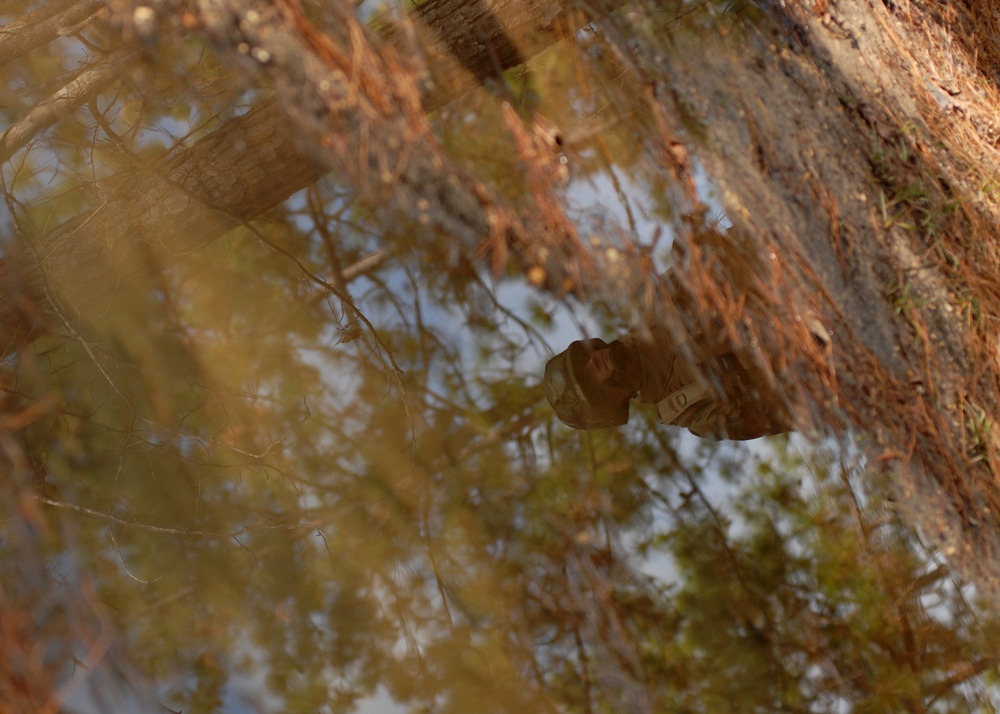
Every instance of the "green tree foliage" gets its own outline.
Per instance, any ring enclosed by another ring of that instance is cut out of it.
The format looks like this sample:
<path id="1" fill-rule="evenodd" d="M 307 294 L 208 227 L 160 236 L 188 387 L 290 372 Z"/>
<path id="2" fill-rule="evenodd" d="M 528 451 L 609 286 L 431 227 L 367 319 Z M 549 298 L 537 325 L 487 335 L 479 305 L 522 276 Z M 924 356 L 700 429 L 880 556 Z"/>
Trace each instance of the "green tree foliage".
<path id="1" fill-rule="evenodd" d="M 693 106 L 666 120 L 648 78 L 650 40 L 722 30 L 742 42 L 763 19 L 760 9 L 677 3 L 563 10 L 544 30 L 565 39 L 533 45 L 526 64 L 506 66 L 465 93 L 437 96 L 421 62 L 437 64 L 412 17 L 395 8 L 374 19 L 335 3 L 76 3 L 47 0 L 13 7 L 3 26 L 38 41 L 22 46 L 0 28 L 6 86 L 0 112 L 24 143 L 4 138 L 4 405 L 0 423 L 0 709 L 15 712 L 104 710 L 361 712 L 380 693 L 412 712 L 657 712 L 994 711 L 998 622 L 962 580 L 891 510 L 884 473 L 850 443 L 777 437 L 751 445 L 699 441 L 639 414 L 625 430 L 575 433 L 553 419 L 537 376 L 546 358 L 577 334 L 624 329 L 655 294 L 655 268 L 678 256 L 692 262 L 690 297 L 744 303 L 748 295 L 696 284 L 697 253 L 679 244 L 686 235 L 717 235 L 694 206 L 712 200 L 706 184 L 696 186 L 675 131 L 698 129 Z M 313 54 L 357 69 L 349 88 L 371 102 L 361 124 L 318 138 L 306 129 L 348 121 L 325 105 L 311 116 L 288 76 L 312 71 L 249 41 L 254 23 L 278 17 Z M 29 121 L 69 81 L 110 66 L 114 72 L 42 122 Z M 414 97 L 421 91 L 428 114 L 398 135 L 378 123 Z M 224 5 L 242 12 L 246 40 L 231 45 L 211 14 Z M 369 94 L 381 60 L 400 72 L 385 107 Z M 270 166 L 276 187 L 244 186 L 239 172 L 253 164 Z M 436 169 L 422 186 L 403 170 L 418 154 Z M 301 175 L 266 150 L 272 143 L 299 156 Z M 445 231 L 459 216 L 475 244 Z M 264 75 L 241 70 L 242 57 L 260 64 Z M 802 353 L 790 350 L 786 368 L 802 368 Z M 263 129 L 234 133 L 263 115 Z M 196 163 L 212 145 L 218 163 Z M 441 2 L 419 4 L 425 20 Z M 709 310 L 687 318 L 720 320 Z"/>

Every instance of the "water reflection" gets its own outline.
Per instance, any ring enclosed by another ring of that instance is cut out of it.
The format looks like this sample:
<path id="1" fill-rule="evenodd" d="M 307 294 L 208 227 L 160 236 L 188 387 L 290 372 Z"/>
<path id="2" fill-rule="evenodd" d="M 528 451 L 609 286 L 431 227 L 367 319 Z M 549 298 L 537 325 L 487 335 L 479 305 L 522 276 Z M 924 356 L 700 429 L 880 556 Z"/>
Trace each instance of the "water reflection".
<path id="1" fill-rule="evenodd" d="M 235 72 L 206 18 L 180 13 L 137 38 L 133 14 L 113 8 L 74 40 L 88 58 L 102 44 L 135 43 L 141 58 L 113 89 L 95 94 L 4 166 L 10 229 L 49 279 L 14 275 L 7 288 L 28 331 L 9 342 L 5 367 L 3 612 L 0 626 L 10 671 L 1 671 L 2 698 L 12 711 L 101 710 L 368 712 L 656 711 L 724 708 L 735 701 L 752 710 L 824 709 L 846 700 L 877 707 L 887 680 L 918 700 L 977 702 L 980 690 L 941 686 L 942 665 L 925 664 L 924 648 L 952 664 L 988 640 L 961 588 L 929 560 L 909 531 L 880 508 L 887 495 L 854 482 L 866 464 L 782 435 L 752 446 L 692 437 L 641 412 L 624 429 L 577 433 L 553 419 L 540 382 L 544 360 L 577 336 L 620 333 L 655 302 L 670 322 L 669 343 L 738 323 L 717 356 L 763 332 L 769 311 L 786 309 L 765 290 L 777 285 L 766 262 L 740 275 L 720 255 L 751 256 L 739 235 L 711 220 L 697 163 L 679 141 L 683 118 L 664 116 L 644 52 L 671 52 L 671 34 L 735 26 L 712 6 L 671 3 L 587 15 L 577 8 L 538 26 L 516 53 L 440 24 L 433 33 L 455 40 L 443 51 L 413 25 L 343 39 L 343 8 L 305 3 L 301 14 L 332 40 L 306 33 L 324 58 L 358 69 L 356 91 L 364 94 L 365 62 L 399 52 L 399 88 L 421 86 L 429 133 L 390 135 L 385 156 L 412 156 L 419 135 L 436 171 L 464 189 L 433 202 L 415 186 L 413 205 L 397 197 L 408 174 L 359 143 L 335 148 L 359 161 L 314 183 L 307 169 L 295 176 L 309 188 L 269 206 L 263 188 L 203 221 L 173 193 L 141 191 L 168 162 L 202 142 L 223 147 L 209 165 L 186 162 L 164 182 L 190 199 L 191 185 L 239 185 L 222 159 L 231 144 L 268 166 L 270 126 L 257 101 L 283 79 Z M 22 106 L 41 102 L 71 69 L 68 54 L 48 42 L 11 60 L 12 73 L 25 77 Z M 809 350 L 789 340 L 784 363 L 765 365 L 801 403 L 824 375 Z M 440 69 L 467 44 L 491 61 L 455 83 Z M 110 201 L 141 206 L 133 223 L 109 220 Z M 101 220 L 89 252 L 59 252 Z M 296 12 L 289 2 L 245 12 L 243 32 L 275 8 Z M 695 376 L 693 346 L 677 365 L 710 386 L 718 371 Z M 926 615 L 926 597 L 936 598 L 952 622 Z M 679 277 L 665 290 L 659 274 L 668 260 Z M 639 565 L 658 559 L 671 567 L 653 577 Z M 742 322 L 752 284 L 756 322 Z M 441 229 L 462 223 L 474 243 Z M 74 230 L 47 239 L 64 222 Z"/>

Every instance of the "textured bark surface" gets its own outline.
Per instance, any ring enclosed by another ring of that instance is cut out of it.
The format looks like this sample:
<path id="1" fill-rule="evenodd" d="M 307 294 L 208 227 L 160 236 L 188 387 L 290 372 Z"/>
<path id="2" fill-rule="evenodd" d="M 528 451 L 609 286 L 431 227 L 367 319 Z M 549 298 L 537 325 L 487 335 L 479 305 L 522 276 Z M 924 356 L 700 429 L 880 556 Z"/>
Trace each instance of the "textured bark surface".
<path id="1" fill-rule="evenodd" d="M 248 112 L 184 150 L 174 152 L 136 175 L 123 176 L 119 183 L 108 188 L 105 202 L 47 234 L 37 237 L 14 258 L 16 269 L 5 268 L 16 281 L 4 281 L 0 302 L 3 307 L 6 352 L 32 336 L 45 322 L 42 305 L 47 305 L 68 320 L 105 310 L 117 294 L 146 280 L 152 271 L 164 269 L 178 258 L 199 249 L 243 221 L 251 220 L 320 177 L 323 172 L 295 147 L 280 128 L 280 117 L 270 103 Z"/>
<path id="2" fill-rule="evenodd" d="M 58 0 L 54 2 L 45 2 L 35 11 L 0 27 L 0 67 L 38 47 L 45 45 L 57 37 L 71 32 L 81 23 L 85 22 L 104 6 L 103 0 Z"/>
<path id="3" fill-rule="evenodd" d="M 203 4 L 203 27 L 209 41 L 231 66 L 256 74 L 275 88 L 277 103 L 258 107 L 187 148 L 176 150 L 144 172 L 128 176 L 106 193 L 106 202 L 49 233 L 38 237 L 4 269 L 15 278 L 0 287 L 0 351 L 7 353 L 37 333 L 49 308 L 69 318 L 105 309 L 115 295 L 218 237 L 242 221 L 251 220 L 334 169 L 370 198 L 472 249 L 497 230 L 498 201 L 456 168 L 441 170 L 447 161 L 428 134 L 413 131 L 422 120 L 421 101 L 434 108 L 476 85 L 480 79 L 461 67 L 482 67 L 484 60 L 504 70 L 562 38 L 566 7 L 553 1 L 534 5 L 507 31 L 517 37 L 517 52 L 510 34 L 501 42 L 506 51 L 497 53 L 481 42 L 461 42 L 427 59 L 436 70 L 422 95 L 411 85 L 411 95 L 392 97 L 409 71 L 402 65 L 355 66 L 340 47 L 350 47 L 351 37 L 340 37 L 338 46 L 318 34 L 292 5 L 240 2 Z M 494 41 L 481 28 L 496 28 L 498 21 L 481 7 L 477 20 L 447 13 L 454 0 L 435 0 L 422 8 L 437 34 L 461 36 L 472 26 L 481 40 Z M 510 229 L 501 239 L 511 242 L 522 263 L 551 263 L 550 280 L 564 281 L 552 252 L 539 255 L 524 226 Z M 498 3 L 508 19 L 515 16 L 519 3 Z M 402 33 L 394 31 L 385 41 L 403 43 Z M 368 147 L 368 155 L 357 162 L 358 148 Z M 571 20 L 578 25 L 585 17 L 576 12 Z M 365 79 L 355 86 L 355 71 Z"/>
<path id="4" fill-rule="evenodd" d="M 120 52 L 84 69 L 70 81 L 44 101 L 34 107 L 20 120 L 8 128 L 0 139 L 0 162 L 4 162 L 36 136 L 54 124 L 62 117 L 71 113 L 93 97 L 113 84 L 118 78 L 118 65 L 129 61 L 128 53 Z"/>

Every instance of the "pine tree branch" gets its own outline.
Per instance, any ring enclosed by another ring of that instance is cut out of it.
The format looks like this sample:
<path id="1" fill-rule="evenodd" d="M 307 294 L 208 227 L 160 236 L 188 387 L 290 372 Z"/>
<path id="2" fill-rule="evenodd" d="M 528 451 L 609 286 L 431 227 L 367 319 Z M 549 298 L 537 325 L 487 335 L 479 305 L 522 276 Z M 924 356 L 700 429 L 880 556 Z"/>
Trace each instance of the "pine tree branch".
<path id="1" fill-rule="evenodd" d="M 50 0 L 41 5 L 38 9 L 0 27 L 0 67 L 23 55 L 56 39 L 72 32 L 104 6 L 104 0 Z"/>
<path id="2" fill-rule="evenodd" d="M 232 0 L 216 3 L 203 2 L 199 28 L 225 61 L 276 87 L 278 102 L 262 104 L 187 148 L 179 149 L 128 177 L 102 204 L 46 234 L 32 238 L 0 268 L 9 280 L 0 280 L 0 354 L 8 354 L 36 338 L 45 325 L 44 313 L 59 313 L 74 319 L 106 310 L 115 296 L 224 234 L 240 222 L 252 220 L 333 169 L 390 212 L 409 216 L 423 226 L 428 237 L 446 236 L 471 254 L 481 253 L 486 238 L 495 235 L 490 252 L 500 246 L 522 266 L 543 263 L 550 268 L 542 273 L 558 288 L 574 284 L 557 245 L 548 249 L 538 237 L 545 233 L 544 216 L 534 217 L 541 225 L 525 228 L 497 197 L 453 167 L 426 132 L 414 128 L 423 122 L 421 100 L 403 80 L 409 73 L 396 51 L 384 45 L 377 52 L 355 33 L 332 39 L 317 32 L 290 1 L 274 4 Z M 561 36 L 553 32 L 537 36 L 520 50 L 529 57 Z M 361 62 L 357 58 L 353 43 L 362 43 Z M 177 17 L 191 18 L 177 6 Z M 438 0 L 433 7 L 458 0 Z M 469 52 L 484 51 L 471 43 Z M 546 7 L 567 7 L 552 1 Z"/>
<path id="3" fill-rule="evenodd" d="M 100 92 L 109 87 L 118 77 L 117 67 L 129 56 L 124 52 L 119 52 L 85 68 L 63 87 L 31 109 L 24 117 L 10 126 L 0 138 L 0 163 L 6 162 L 14 153 L 23 147 L 36 136 L 56 123 L 61 117 L 74 111 Z"/>

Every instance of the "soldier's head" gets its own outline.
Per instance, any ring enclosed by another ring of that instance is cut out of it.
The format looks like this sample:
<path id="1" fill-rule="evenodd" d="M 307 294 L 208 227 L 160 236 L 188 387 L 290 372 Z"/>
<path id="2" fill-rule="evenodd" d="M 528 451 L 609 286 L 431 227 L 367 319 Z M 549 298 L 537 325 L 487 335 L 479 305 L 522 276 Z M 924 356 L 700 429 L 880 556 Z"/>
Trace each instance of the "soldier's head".
<path id="1" fill-rule="evenodd" d="M 629 422 L 629 400 L 636 390 L 627 382 L 625 368 L 625 348 L 619 340 L 609 344 L 597 338 L 572 342 L 568 349 L 549 360 L 545 368 L 544 381 L 546 396 L 559 419 L 571 427 L 579 429 L 594 429 L 616 427 Z"/>

